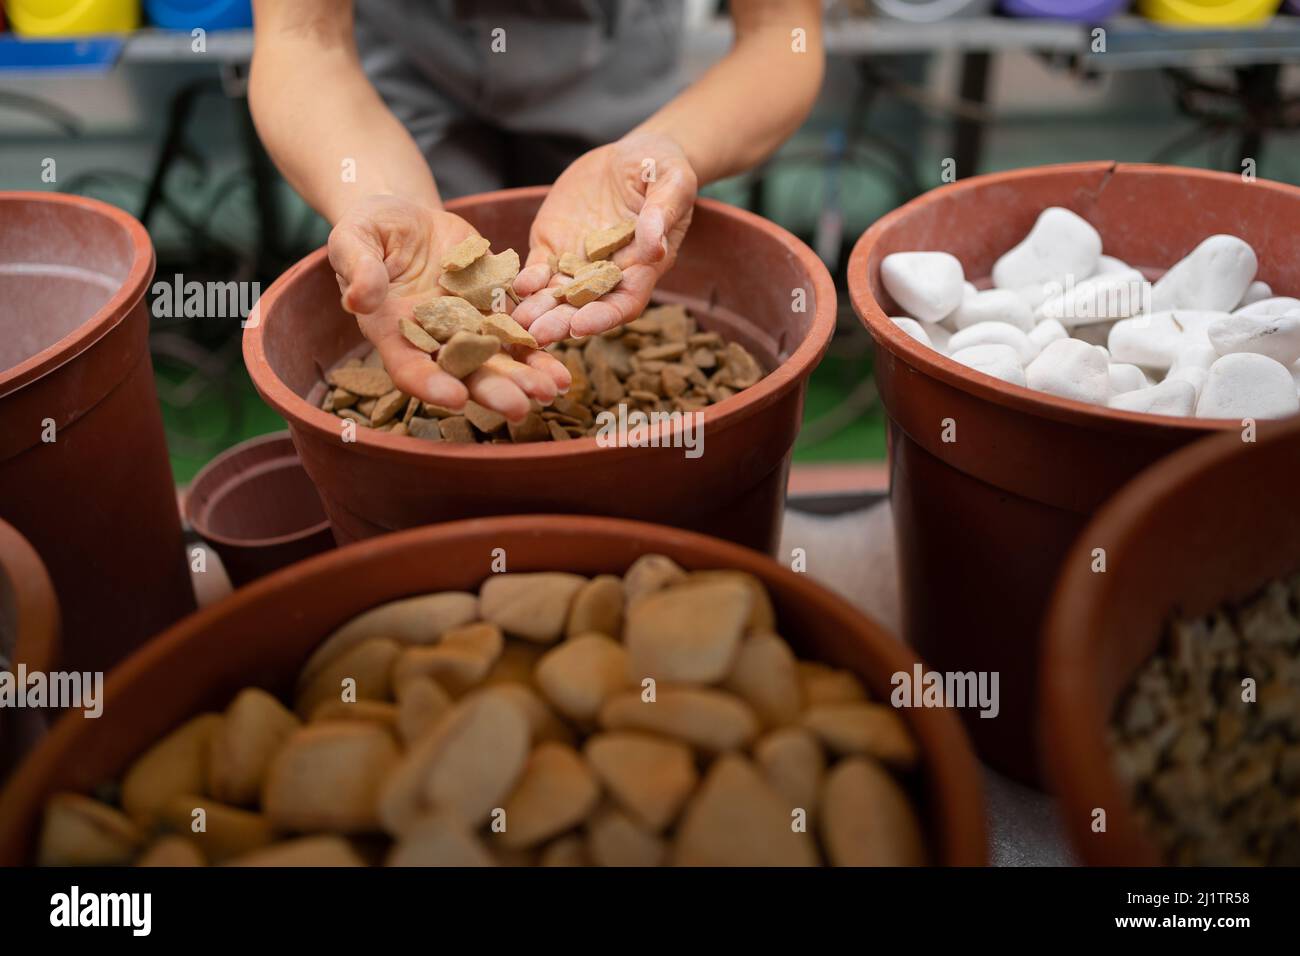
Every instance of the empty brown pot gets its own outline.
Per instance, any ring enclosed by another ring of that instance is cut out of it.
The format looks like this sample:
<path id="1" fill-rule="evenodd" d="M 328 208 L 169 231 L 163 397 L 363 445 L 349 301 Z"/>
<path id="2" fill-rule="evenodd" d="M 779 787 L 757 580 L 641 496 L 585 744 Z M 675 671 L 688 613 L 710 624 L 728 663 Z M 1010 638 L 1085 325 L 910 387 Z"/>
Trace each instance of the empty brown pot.
<path id="1" fill-rule="evenodd" d="M 138 644 L 194 608 L 173 482 L 148 347 L 149 317 L 143 297 L 154 268 L 153 249 L 145 229 L 127 213 L 95 200 L 49 193 L 0 193 L 0 514 L 32 543 L 50 572 L 62 610 L 65 667 L 78 670 L 104 671 Z"/>
<path id="2" fill-rule="evenodd" d="M 902 313 L 882 287 L 879 262 L 894 251 L 945 250 L 961 260 L 968 278 L 987 277 L 996 258 L 1021 240 L 1044 208 L 1058 204 L 1079 213 L 1101 232 L 1106 252 L 1153 274 L 1165 270 L 1212 233 L 1235 233 L 1258 252 L 1261 278 L 1285 295 L 1300 290 L 1300 235 L 1277 224 L 1300 218 L 1300 188 L 1197 170 L 1103 162 L 1065 165 L 979 176 L 932 191 L 882 218 L 856 243 L 847 273 L 853 307 L 876 341 L 876 380 L 890 419 L 891 491 L 897 537 L 906 636 L 938 670 L 999 672 L 1002 706 L 998 719 L 966 718 L 981 755 L 996 767 L 1028 783 L 1037 781 L 1035 726 L 1040 636 L 1047 602 L 1065 553 L 1096 508 L 1142 469 L 1187 442 L 1238 423 L 1165 417 L 1109 410 L 1018 387 L 972 370 L 913 340 L 887 318 Z M 1261 421 L 1261 435 L 1283 427 L 1277 422 Z M 948 421 L 955 427 L 955 441 L 943 440 Z"/>
<path id="3" fill-rule="evenodd" d="M 1235 432 L 1206 439 L 1172 455 L 1142 474 L 1102 508 L 1069 552 L 1050 607 L 1042 673 L 1043 758 L 1052 792 L 1058 797 L 1067 833 L 1080 860 L 1094 865 L 1157 865 L 1162 856 L 1134 817 L 1128 790 L 1114 769 L 1106 731 L 1118 696 L 1159 645 L 1166 623 L 1173 615 L 1197 617 L 1228 601 L 1248 597 L 1270 581 L 1300 571 L 1300 514 L 1282 476 L 1300 475 L 1300 420 L 1294 420 L 1256 443 L 1245 443 Z M 1093 549 L 1106 549 L 1107 573 L 1092 572 Z M 1106 832 L 1092 832 L 1093 808 L 1106 809 Z"/>
<path id="4" fill-rule="evenodd" d="M 26 540 L 9 524 L 0 520 L 0 669 L 18 675 L 20 666 L 28 673 L 50 673 L 56 667 L 59 650 L 59 612 L 53 586 L 39 557 Z M 0 780 L 4 777 L 45 729 L 48 713 L 38 710 L 0 707 Z"/>
<path id="5" fill-rule="evenodd" d="M 206 465 L 192 481 L 185 499 L 186 518 L 195 531 L 216 550 L 233 586 L 238 587 L 275 570 L 334 547 L 334 541 L 324 509 L 286 431 L 252 438 L 223 452 Z"/>
<path id="6" fill-rule="evenodd" d="M 44 801 L 56 790 L 90 791 L 97 783 L 118 777 L 133 758 L 183 720 L 203 710 L 223 707 L 238 690 L 252 683 L 286 695 L 308 654 L 332 629 L 367 608 L 396 598 L 442 589 L 474 589 L 493 572 L 494 549 L 505 549 L 511 571 L 565 570 L 586 574 L 621 573 L 643 553 L 662 552 L 689 569 L 735 568 L 758 576 L 770 590 L 783 634 L 799 653 L 854 670 L 881 701 L 889 698 L 892 674 L 912 671 L 916 656 L 889 634 L 825 588 L 751 550 L 697 534 L 638 522 L 575 516 L 517 516 L 456 522 L 367 540 L 280 571 L 191 616 L 146 646 L 108 677 L 102 718 L 90 720 L 75 712 L 62 719 L 19 770 L 0 798 L 0 866 L 29 862 Z M 913 783 L 936 861 L 951 865 L 980 865 L 987 860 L 980 773 L 959 721 L 944 708 L 905 708 L 899 711 L 919 743 L 921 767 Z"/>
<path id="7" fill-rule="evenodd" d="M 703 412 L 704 455 L 689 461 L 681 448 L 600 447 L 595 438 L 521 445 L 457 445 L 358 429 L 355 442 L 342 442 L 339 418 L 320 410 L 321 372 L 363 345 L 355 319 L 341 310 L 337 281 L 322 248 L 290 269 L 259 300 L 260 320 L 246 329 L 243 352 L 253 380 L 263 398 L 286 418 L 305 467 L 315 482 L 339 543 L 427 523 L 495 514 L 557 511 L 631 517 L 704 531 L 769 552 L 776 548 L 790 453 L 799 428 L 807 379 L 828 346 L 836 313 L 834 285 L 821 261 L 793 235 L 752 214 L 711 200 L 701 200 L 675 266 L 660 284 L 657 299 L 685 304 L 704 326 L 742 343 L 771 370 L 762 382 Z M 466 218 L 499 249 L 527 250 L 528 229 L 546 190 L 532 187 L 460 199 L 447 207 Z"/>

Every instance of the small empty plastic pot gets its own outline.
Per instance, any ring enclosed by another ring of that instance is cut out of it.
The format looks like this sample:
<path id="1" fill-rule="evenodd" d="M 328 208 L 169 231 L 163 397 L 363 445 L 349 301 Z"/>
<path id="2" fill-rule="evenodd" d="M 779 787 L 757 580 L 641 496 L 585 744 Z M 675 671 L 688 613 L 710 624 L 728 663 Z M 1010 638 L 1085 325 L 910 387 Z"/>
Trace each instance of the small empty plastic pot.
<path id="1" fill-rule="evenodd" d="M 228 449 L 205 466 L 192 482 L 184 504 L 187 520 L 197 533 L 217 551 L 233 586 L 239 587 L 267 573 L 334 547 L 334 540 L 324 508 L 287 432 L 279 432 L 255 438 Z"/>

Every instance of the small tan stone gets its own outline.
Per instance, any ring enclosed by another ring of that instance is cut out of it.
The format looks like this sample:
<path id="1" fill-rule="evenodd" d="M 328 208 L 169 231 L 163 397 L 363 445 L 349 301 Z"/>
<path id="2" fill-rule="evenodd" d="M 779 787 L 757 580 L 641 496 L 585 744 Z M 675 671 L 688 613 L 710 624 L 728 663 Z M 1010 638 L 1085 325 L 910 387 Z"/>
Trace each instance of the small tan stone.
<path id="1" fill-rule="evenodd" d="M 372 427 L 379 428 L 393 421 L 404 408 L 408 399 L 403 393 L 395 389 L 378 399 L 370 414 Z"/>
<path id="2" fill-rule="evenodd" d="M 462 270 L 443 274 L 438 283 L 453 295 L 461 297 L 481 312 L 492 311 L 499 302 L 496 295 L 506 296 L 520 270 L 519 256 L 512 248 L 497 254 L 485 254 Z"/>
<path id="3" fill-rule="evenodd" d="M 447 815 L 435 814 L 414 824 L 389 853 L 384 865 L 392 867 L 487 867 L 495 865 L 491 855 L 478 839 L 459 822 Z"/>
<path id="4" fill-rule="evenodd" d="M 624 597 L 622 582 L 617 576 L 605 574 L 597 576 L 584 585 L 574 596 L 565 626 L 565 634 L 569 639 L 583 634 L 598 633 L 613 638 L 621 637 Z"/>
<path id="5" fill-rule="evenodd" d="M 482 321 L 482 333 L 492 335 L 499 339 L 503 348 L 507 346 L 521 346 L 533 349 L 538 348 L 538 344 L 533 336 L 509 315 L 494 312 L 485 316 Z"/>
<path id="6" fill-rule="evenodd" d="M 589 265 L 579 272 L 560 292 L 566 302 L 576 307 L 583 306 L 616 288 L 621 281 L 622 273 L 618 267 L 606 259 Z"/>
<path id="7" fill-rule="evenodd" d="M 212 736 L 220 726 L 223 717 L 217 714 L 203 714 L 188 721 L 155 744 L 134 762 L 123 779 L 121 790 L 122 807 L 131 818 L 145 825 L 151 825 L 159 812 L 169 799 L 177 794 L 206 792 L 208 758 Z"/>
<path id="8" fill-rule="evenodd" d="M 755 738 L 759 729 L 758 720 L 751 708 L 734 695 L 713 689 L 682 687 L 658 687 L 655 701 L 642 700 L 642 691 L 633 690 L 614 695 L 601 707 L 599 725 L 608 730 L 638 730 L 660 734 L 683 741 L 707 752 L 715 753 L 747 747 Z"/>
<path id="9" fill-rule="evenodd" d="M 266 816 L 277 829 L 292 831 L 326 831 L 342 833 L 365 833 L 378 829 L 377 802 L 381 782 L 398 764 L 399 752 L 390 732 L 376 725 L 363 722 L 329 722 L 307 726 L 293 733 L 272 762 L 263 790 L 262 805 Z"/>
<path id="10" fill-rule="evenodd" d="M 515 705 L 524 716 L 529 726 L 532 743 L 554 742 L 572 746 L 574 742 L 573 730 L 546 702 L 534 689 L 522 683 L 507 682 L 477 689 L 474 694 L 495 694 Z"/>
<path id="11" fill-rule="evenodd" d="M 511 638 L 507 638 L 503 652 L 483 682 L 484 686 L 491 686 L 501 683 L 520 683 L 531 686 L 534 682 L 533 673 L 537 664 L 546 652 L 546 648 L 532 642 Z"/>
<path id="12" fill-rule="evenodd" d="M 549 421 L 546 423 L 552 441 L 560 441 L 571 440 L 572 436 L 564 428 L 554 421 Z"/>
<path id="13" fill-rule="evenodd" d="M 407 424 L 408 434 L 419 439 L 435 441 L 443 441 L 439 420 L 433 418 L 413 417 Z"/>
<path id="14" fill-rule="evenodd" d="M 346 839 L 331 835 L 315 835 L 282 842 L 231 861 L 228 865 L 247 867 L 286 867 L 290 868 L 364 866 L 365 863 Z"/>
<path id="15" fill-rule="evenodd" d="M 261 814 L 229 806 L 198 795 L 178 795 L 171 798 L 159 812 L 158 822 L 161 829 L 182 835 L 196 845 L 208 861 L 218 864 L 269 845 L 273 839 L 272 827 L 266 817 Z"/>
<path id="16" fill-rule="evenodd" d="M 541 743 L 532 751 L 518 784 L 505 805 L 505 830 L 496 837 L 506 848 L 525 849 L 533 847 L 582 823 L 598 804 L 600 789 L 591 771 L 571 746 L 555 743 Z"/>
<path id="17" fill-rule="evenodd" d="M 736 342 L 729 342 L 723 351 L 721 357 L 723 365 L 722 384 L 738 389 L 748 388 L 757 383 L 763 376 L 762 368 L 757 361 L 743 346 Z"/>
<path id="18" fill-rule="evenodd" d="M 907 795 L 883 768 L 868 759 L 855 757 L 840 761 L 829 772 L 823 790 L 820 817 L 820 837 L 833 866 L 925 866 L 927 857 L 923 832 Z"/>
<path id="19" fill-rule="evenodd" d="M 399 329 L 404 338 L 412 345 L 426 353 L 431 354 L 438 350 L 439 344 L 436 339 L 415 322 L 409 319 L 403 318 L 399 320 Z"/>
<path id="20" fill-rule="evenodd" d="M 655 867 L 663 865 L 667 860 L 668 847 L 660 837 L 634 821 L 624 812 L 614 806 L 605 806 L 596 812 L 587 825 L 587 849 L 593 864 L 604 867 Z"/>
<path id="21" fill-rule="evenodd" d="M 708 582 L 722 580 L 733 580 L 741 583 L 748 588 L 753 599 L 750 617 L 746 624 L 746 632 L 764 631 L 775 633 L 777 624 L 775 612 L 767 589 L 759 579 L 753 575 L 745 572 L 733 570 L 704 570 L 692 572 L 689 576 L 690 582 Z"/>
<path id="22" fill-rule="evenodd" d="M 144 834 L 138 825 L 123 813 L 107 805 L 80 794 L 64 792 L 55 794 L 46 803 L 36 858 L 38 866 L 112 866 L 129 864 L 143 842 Z"/>
<path id="23" fill-rule="evenodd" d="M 234 806 L 253 806 L 257 801 L 267 769 L 274 755 L 291 733 L 300 726 L 299 719 L 270 694 L 258 688 L 246 688 L 237 695 L 225 712 L 223 719 L 210 737 L 207 768 L 208 780 L 207 792 L 217 799 Z"/>
<path id="24" fill-rule="evenodd" d="M 500 350 L 500 341 L 496 336 L 471 333 L 462 331 L 457 333 L 441 347 L 437 356 L 437 363 L 445 371 L 457 379 L 464 379 L 479 368 L 490 358 Z"/>
<path id="25" fill-rule="evenodd" d="M 503 649 L 504 640 L 500 629 L 494 624 L 481 622 L 448 631 L 437 645 L 430 647 L 412 647 L 402 651 L 393 667 L 393 682 L 398 686 L 415 677 L 424 676 L 432 678 L 453 697 L 458 697 L 483 680 Z"/>
<path id="26" fill-rule="evenodd" d="M 295 711 L 303 719 L 309 718 L 324 701 L 345 700 L 345 692 L 352 699 L 388 700 L 391 692 L 391 672 L 395 661 L 403 649 L 397 642 L 386 638 L 373 638 L 348 649 L 315 672 L 308 683 L 300 687 L 295 703 Z"/>
<path id="27" fill-rule="evenodd" d="M 918 748 L 905 723 L 893 709 L 884 705 L 862 702 L 825 704 L 810 708 L 803 714 L 802 724 L 810 730 L 835 754 L 870 756 L 895 769 L 908 770 L 915 766 L 918 758 Z"/>
<path id="28" fill-rule="evenodd" d="M 678 564 L 665 556 L 656 554 L 646 554 L 637 559 L 628 569 L 623 578 L 623 585 L 626 605 L 630 606 L 641 598 L 674 584 L 680 583 L 686 580 L 687 574 Z"/>
<path id="29" fill-rule="evenodd" d="M 635 820 L 657 832 L 669 826 L 698 782 L 692 751 L 683 744 L 639 733 L 615 732 L 594 735 L 585 744 L 584 755 L 603 785 L 614 798 Z"/>
<path id="30" fill-rule="evenodd" d="M 558 572 L 510 573 L 491 574 L 480 589 L 481 617 L 498 625 L 508 634 L 538 643 L 552 643 L 560 637 L 574 596 L 588 580 L 580 575 Z"/>
<path id="31" fill-rule="evenodd" d="M 476 439 L 472 428 L 467 418 L 460 416 L 456 416 L 442 419 L 440 423 L 441 436 L 444 440 L 455 443 L 475 443 Z"/>
<path id="32" fill-rule="evenodd" d="M 766 780 L 787 803 L 789 810 L 803 809 L 811 822 L 817 814 L 820 789 L 825 772 L 826 762 L 822 747 L 809 731 L 796 727 L 783 727 L 766 735 L 757 742 L 754 748 L 754 757 Z"/>
<path id="33" fill-rule="evenodd" d="M 759 631 L 743 639 L 730 672 L 721 685 L 734 692 L 753 707 L 766 730 L 798 722 L 803 702 L 795 655 L 783 639 L 774 634 Z"/>
<path id="34" fill-rule="evenodd" d="M 467 401 L 464 410 L 464 415 L 474 427 L 484 434 L 492 434 L 501 429 L 506 423 L 505 417 L 496 412 L 486 408 L 473 401 Z"/>
<path id="35" fill-rule="evenodd" d="M 508 422 L 508 430 L 511 440 L 517 443 L 525 443 L 545 441 L 551 436 L 546 423 L 537 412 L 529 412 L 520 423 Z"/>
<path id="36" fill-rule="evenodd" d="M 832 668 L 819 662 L 799 661 L 797 667 L 802 688 L 805 707 L 815 707 L 823 704 L 846 703 L 866 700 L 868 696 L 860 680 L 853 674 L 846 670 Z"/>
<path id="37" fill-rule="evenodd" d="M 366 398 L 378 398 L 394 390 L 392 380 L 383 368 L 363 368 L 336 368 L 327 373 L 327 380 L 330 385 L 344 389 L 355 395 Z"/>
<path id="38" fill-rule="evenodd" d="M 448 341 L 457 333 L 463 331 L 477 334 L 481 330 L 483 315 L 471 303 L 458 296 L 449 295 L 437 297 L 415 306 L 413 314 L 415 320 L 425 332 L 438 342 L 443 343 Z"/>
<path id="39" fill-rule="evenodd" d="M 397 683 L 398 714 L 397 727 L 401 739 L 408 748 L 435 727 L 442 717 L 452 709 L 453 701 L 449 694 L 430 677 L 416 677 Z"/>
<path id="40" fill-rule="evenodd" d="M 566 276 L 573 277 L 583 268 L 589 264 L 583 257 L 577 254 L 567 252 L 559 255 L 554 272 L 558 271 Z"/>
<path id="41" fill-rule="evenodd" d="M 193 841 L 180 836 L 170 835 L 161 837 L 151 844 L 135 862 L 136 867 L 204 867 L 207 863 L 202 853 Z"/>
<path id="42" fill-rule="evenodd" d="M 442 257 L 439 264 L 441 269 L 445 272 L 455 272 L 463 270 L 475 262 L 488 252 L 490 245 L 488 240 L 480 236 L 475 235 L 466 238 L 449 249 Z"/>
<path id="43" fill-rule="evenodd" d="M 543 850 L 538 865 L 544 867 L 584 867 L 592 865 L 583 837 L 576 835 L 570 835 L 554 841 Z"/>
<path id="44" fill-rule="evenodd" d="M 629 658 L 629 676 L 638 681 L 650 676 L 661 682 L 686 682 L 713 683 L 725 677 L 732 668 L 752 605 L 750 590 L 735 580 L 718 580 L 699 583 L 686 583 L 651 594 L 629 605 L 625 635 Z"/>
<path id="45" fill-rule="evenodd" d="M 738 755 L 728 754 L 718 758 L 713 764 L 702 786 L 685 810 L 673 852 L 673 864 L 681 866 L 815 866 L 819 863 L 814 837 L 808 832 L 794 832 L 794 819 L 784 800 L 767 783 L 748 760 Z"/>
<path id="46" fill-rule="evenodd" d="M 326 721 L 359 721 L 372 723 L 390 730 L 396 733 L 398 720 L 398 709 L 396 705 L 387 702 L 364 699 L 353 701 L 326 700 L 316 707 L 309 718 L 312 723 L 318 723 Z"/>
<path id="47" fill-rule="evenodd" d="M 559 712 L 574 720 L 589 721 L 595 718 L 604 702 L 612 695 L 628 687 L 627 666 L 627 653 L 620 643 L 604 635 L 592 633 L 571 638 L 547 653 L 538 663 L 534 678 L 543 694 Z"/>
<path id="48" fill-rule="evenodd" d="M 614 226 L 590 232 L 584 238 L 584 248 L 587 258 L 592 261 L 605 259 L 631 242 L 635 236 L 636 218 L 621 221 Z"/>

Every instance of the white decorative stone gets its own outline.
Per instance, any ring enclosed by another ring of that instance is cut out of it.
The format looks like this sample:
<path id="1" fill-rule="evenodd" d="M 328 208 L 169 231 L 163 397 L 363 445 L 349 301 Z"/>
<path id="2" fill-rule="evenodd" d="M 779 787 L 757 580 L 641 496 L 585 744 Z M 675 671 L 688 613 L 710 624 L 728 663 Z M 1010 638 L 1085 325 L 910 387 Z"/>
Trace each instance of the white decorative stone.
<path id="1" fill-rule="evenodd" d="M 1260 301 L 1266 300 L 1273 297 L 1273 290 L 1268 283 L 1257 280 L 1252 282 L 1243 295 L 1241 300 L 1238 304 L 1238 310 Z"/>
<path id="2" fill-rule="evenodd" d="M 1152 310 L 1156 312 L 1178 309 L 1229 311 L 1235 309 L 1253 280 L 1257 270 L 1257 257 L 1249 245 L 1235 236 L 1219 234 L 1211 236 L 1200 243 L 1194 250 L 1168 270 L 1154 285 Z"/>
<path id="3" fill-rule="evenodd" d="M 1061 323 L 1054 319 L 1048 319 L 1037 323 L 1033 329 L 1027 333 L 1029 340 L 1041 350 L 1051 342 L 1069 337 L 1069 333 Z"/>
<path id="4" fill-rule="evenodd" d="M 997 344 L 1007 345 L 1016 350 L 1021 365 L 1031 361 L 1038 353 L 1039 349 L 1020 328 L 1004 322 L 988 321 L 973 325 L 953 334 L 948 345 L 951 354 L 976 345 Z"/>
<path id="5" fill-rule="evenodd" d="M 1068 283 L 1062 293 L 1043 302 L 1034 313 L 1038 320 L 1055 318 L 1068 328 L 1127 318 L 1149 310 L 1151 301 L 1151 286 L 1140 272 L 1131 269 L 1124 272 L 1114 272 L 1095 276 L 1079 282 Z"/>
<path id="6" fill-rule="evenodd" d="M 1096 275 L 1102 275 L 1127 272 L 1133 268 L 1118 258 L 1103 254 L 1099 257 Z"/>
<path id="7" fill-rule="evenodd" d="M 1181 347 L 1191 340 L 1189 336 L 1195 335 L 1226 313 L 1180 310 L 1137 316 L 1116 322 L 1109 333 L 1108 347 L 1115 361 L 1134 364 L 1147 368 L 1164 370 L 1169 368 Z"/>
<path id="8" fill-rule="evenodd" d="M 1187 416 L 1191 414 L 1196 402 L 1196 391 L 1192 385 L 1185 381 L 1167 379 L 1159 384 L 1113 396 L 1108 403 L 1110 408 L 1135 412 L 1176 416 Z"/>
<path id="9" fill-rule="evenodd" d="M 1026 332 L 1033 328 L 1034 322 L 1032 311 L 1022 298 L 1013 291 L 995 289 L 966 296 L 953 315 L 958 331 L 980 323 L 1000 322 L 1012 325 Z"/>
<path id="10" fill-rule="evenodd" d="M 962 302 L 965 278 L 961 264 L 953 255 L 942 252 L 906 252 L 887 255 L 881 264 L 881 279 L 887 291 L 908 315 L 925 322 L 938 322 L 954 311 Z"/>
<path id="11" fill-rule="evenodd" d="M 1050 343 L 1025 369 L 1026 380 L 1029 387 L 1062 397 L 1094 404 L 1106 404 L 1111 394 L 1108 358 L 1104 350 L 1081 341 L 1067 338 Z"/>
<path id="12" fill-rule="evenodd" d="M 1281 315 L 1300 310 L 1300 299 L 1289 297 L 1271 297 L 1247 304 L 1237 309 L 1233 314 L 1240 315 L 1268 317 L 1268 316 Z"/>
<path id="13" fill-rule="evenodd" d="M 1103 242 L 1094 227 L 1072 211 L 1059 207 L 1050 207 L 1041 213 L 1028 235 L 1018 244 L 998 259 L 992 270 L 993 285 L 1001 289 L 1017 289 L 1054 280 L 1079 282 L 1096 273 Z"/>
<path id="14" fill-rule="evenodd" d="M 1300 401 L 1290 369 L 1273 359 L 1257 353 L 1236 353 L 1222 356 L 1210 368 L 1196 407 L 1196 416 L 1201 418 L 1252 419 L 1285 417 L 1300 411 Z"/>
<path id="15" fill-rule="evenodd" d="M 1137 365 L 1122 363 L 1112 363 L 1109 368 L 1109 375 L 1113 395 L 1149 388 L 1151 384 L 1144 372 Z"/>
<path id="16" fill-rule="evenodd" d="M 1238 314 L 1222 317 L 1209 324 L 1206 331 L 1210 342 L 1219 355 L 1248 352 L 1265 355 L 1288 367 L 1300 359 L 1300 310 L 1289 314 L 1274 316 L 1257 316 Z"/>
<path id="17" fill-rule="evenodd" d="M 908 317 L 891 317 L 890 320 L 911 338 L 930 348 L 934 348 L 930 337 L 923 326 L 915 320 Z"/>
<path id="18" fill-rule="evenodd" d="M 1013 347 L 1003 344 L 983 344 L 969 347 L 952 353 L 951 358 L 963 365 L 1010 383 L 1022 386 L 1026 385 L 1026 378 L 1018 353 Z"/>

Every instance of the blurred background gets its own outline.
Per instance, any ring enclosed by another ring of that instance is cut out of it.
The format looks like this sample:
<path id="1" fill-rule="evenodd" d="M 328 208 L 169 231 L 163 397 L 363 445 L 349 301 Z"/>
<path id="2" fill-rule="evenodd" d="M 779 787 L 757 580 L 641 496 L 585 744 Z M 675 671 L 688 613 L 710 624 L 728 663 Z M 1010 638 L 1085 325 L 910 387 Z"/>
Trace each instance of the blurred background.
<path id="1" fill-rule="evenodd" d="M 1081 160 L 1159 161 L 1242 172 L 1244 161 L 1258 177 L 1300 183 L 1300 15 L 1300 2 L 1247 0 L 857 0 L 826 3 L 828 78 L 813 116 L 776 156 L 753 174 L 712 185 L 706 194 L 752 209 L 799 235 L 823 257 L 841 289 L 840 322 L 830 354 L 813 378 L 795 461 L 854 488 L 883 486 L 884 419 L 872 382 L 870 341 L 842 294 L 845 261 L 854 241 L 878 216 L 944 181 L 998 169 Z M 255 140 L 244 97 L 251 36 L 248 0 L 48 0 L 7 0 L 0 42 L 0 189 L 48 189 L 93 196 L 123 207 L 146 223 L 158 251 L 157 279 L 258 282 L 264 291 L 286 267 L 325 241 L 329 229 L 279 178 Z M 177 482 L 184 483 L 213 455 L 242 439 L 284 427 L 253 391 L 242 363 L 238 320 L 201 317 L 155 318 L 151 343 Z M 684 81 L 721 56 L 731 40 L 723 3 L 691 0 L 684 58 Z"/>

